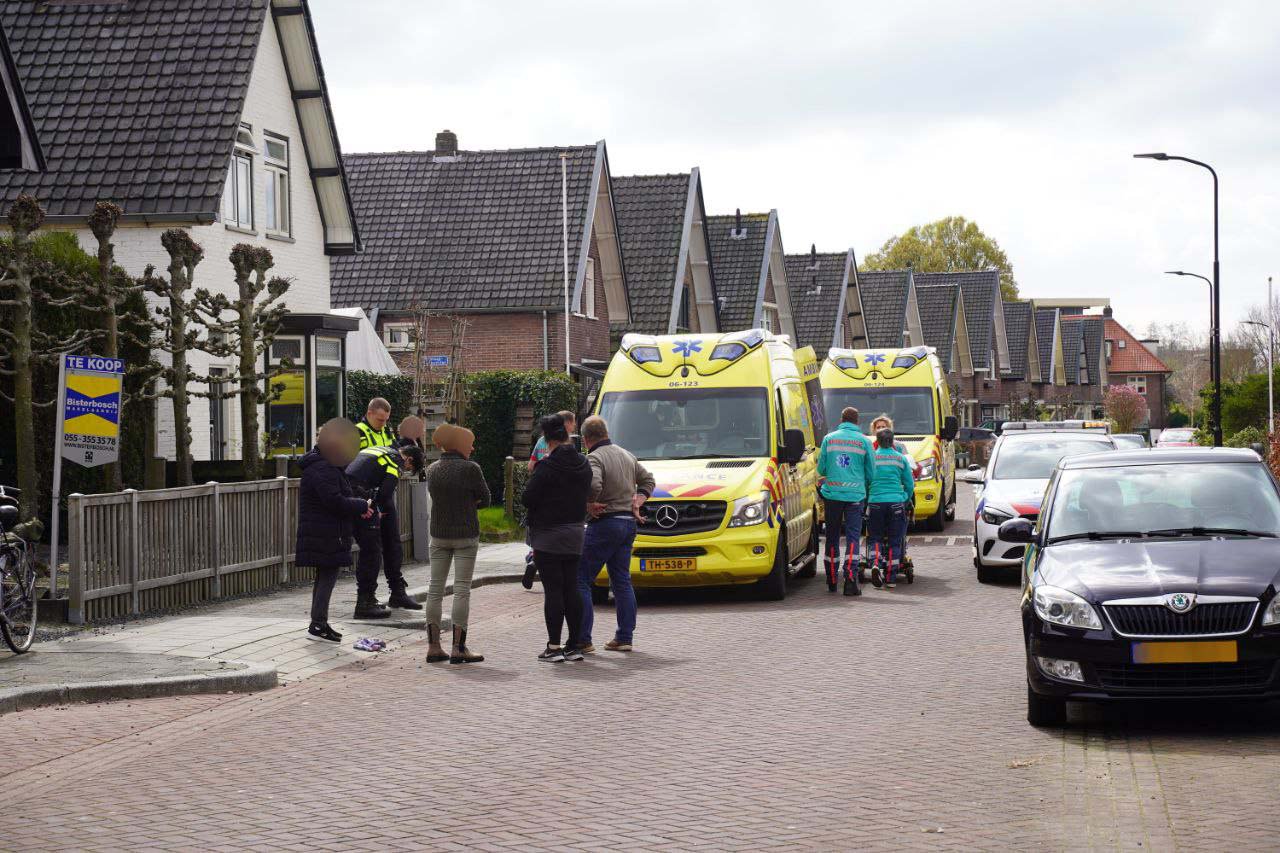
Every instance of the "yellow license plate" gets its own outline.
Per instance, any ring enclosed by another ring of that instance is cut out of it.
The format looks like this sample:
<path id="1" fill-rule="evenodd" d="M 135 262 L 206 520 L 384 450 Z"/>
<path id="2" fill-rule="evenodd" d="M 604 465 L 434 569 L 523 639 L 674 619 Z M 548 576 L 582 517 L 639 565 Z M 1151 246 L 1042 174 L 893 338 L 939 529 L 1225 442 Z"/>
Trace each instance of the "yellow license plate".
<path id="1" fill-rule="evenodd" d="M 640 572 L 649 572 L 695 571 L 697 561 L 693 558 L 666 558 L 660 559 L 640 558 Z"/>
<path id="2" fill-rule="evenodd" d="M 1142 664 L 1195 663 L 1233 663 L 1238 661 L 1237 641 L 1224 641 L 1143 642 L 1132 643 L 1132 658 L 1134 663 Z"/>

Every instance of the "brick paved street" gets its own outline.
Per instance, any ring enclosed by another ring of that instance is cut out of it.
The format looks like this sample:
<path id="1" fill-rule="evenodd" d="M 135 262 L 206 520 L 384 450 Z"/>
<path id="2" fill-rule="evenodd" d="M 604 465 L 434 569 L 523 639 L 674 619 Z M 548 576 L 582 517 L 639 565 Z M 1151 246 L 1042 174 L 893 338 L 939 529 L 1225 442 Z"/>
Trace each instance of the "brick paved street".
<path id="1" fill-rule="evenodd" d="M 820 581 L 800 581 L 784 603 L 768 604 L 721 592 L 667 594 L 643 602 L 637 651 L 629 657 L 601 652 L 579 664 L 548 665 L 533 660 L 543 638 L 539 596 L 512 585 L 485 587 L 475 593 L 473 637 L 490 662 L 467 668 L 424 664 L 422 643 L 262 694 L 162 699 L 26 711 L 2 719 L 10 780 L 0 814 L 0 846 L 14 849 L 155 847 L 199 849 L 519 849 L 974 848 L 1275 849 L 1273 811 L 1280 774 L 1274 708 L 1140 709 L 1078 715 L 1067 732 L 1036 731 L 1025 723 L 1016 586 L 978 586 L 965 547 L 917 547 L 918 583 L 854 600 L 828 595 Z"/>

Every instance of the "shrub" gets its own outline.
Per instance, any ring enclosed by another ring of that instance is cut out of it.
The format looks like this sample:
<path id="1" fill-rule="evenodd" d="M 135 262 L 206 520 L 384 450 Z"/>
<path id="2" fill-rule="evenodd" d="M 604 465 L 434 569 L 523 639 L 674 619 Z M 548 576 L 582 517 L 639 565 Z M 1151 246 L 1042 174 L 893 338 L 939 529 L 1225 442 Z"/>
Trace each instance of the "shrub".
<path id="1" fill-rule="evenodd" d="M 413 380 L 412 376 L 382 374 L 365 371 L 352 371 L 346 375 L 345 416 L 356 423 L 364 417 L 369 399 L 376 397 L 384 397 L 391 404 L 394 424 L 411 412 L 412 404 Z"/>
<path id="2" fill-rule="evenodd" d="M 1224 440 L 1224 444 L 1229 447 L 1246 448 L 1254 444 L 1268 445 L 1268 437 L 1262 428 L 1250 426 L 1231 435 Z"/>
<path id="3" fill-rule="evenodd" d="M 571 378 L 557 372 L 499 370 L 469 374 L 466 378 L 467 409 L 464 424 L 476 433 L 476 444 L 473 458 L 481 467 L 496 499 L 502 492 L 504 459 L 512 453 L 516 406 L 522 404 L 532 405 L 535 418 L 564 409 L 576 410 L 578 399 L 577 386 Z"/>

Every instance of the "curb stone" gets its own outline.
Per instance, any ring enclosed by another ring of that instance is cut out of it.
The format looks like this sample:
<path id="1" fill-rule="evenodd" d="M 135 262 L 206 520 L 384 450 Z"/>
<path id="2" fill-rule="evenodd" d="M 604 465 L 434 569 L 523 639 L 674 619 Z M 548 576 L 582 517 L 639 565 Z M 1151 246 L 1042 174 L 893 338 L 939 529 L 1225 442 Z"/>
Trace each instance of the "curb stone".
<path id="1" fill-rule="evenodd" d="M 253 692 L 275 688 L 279 682 L 276 667 L 253 662 L 232 660 L 213 660 L 220 665 L 236 667 L 188 675 L 168 676 L 158 678 L 82 683 L 46 684 L 0 690 L 0 714 L 37 707 L 70 703 L 232 692 L 238 693 Z"/>

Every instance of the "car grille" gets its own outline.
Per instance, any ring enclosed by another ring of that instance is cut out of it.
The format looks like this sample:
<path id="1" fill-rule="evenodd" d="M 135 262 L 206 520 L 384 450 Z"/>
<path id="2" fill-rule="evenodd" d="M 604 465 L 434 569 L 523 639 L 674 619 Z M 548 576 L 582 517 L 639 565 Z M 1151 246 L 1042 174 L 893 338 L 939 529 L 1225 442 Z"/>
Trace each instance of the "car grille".
<path id="1" fill-rule="evenodd" d="M 727 504 L 723 501 L 677 501 L 649 500 L 644 504 L 643 511 L 647 521 L 639 527 L 639 532 L 646 536 L 675 536 L 706 532 L 716 530 L 724 520 Z M 677 515 L 674 525 L 666 527 L 661 526 L 658 521 L 666 507 L 673 509 Z"/>
<path id="2" fill-rule="evenodd" d="M 729 460 L 713 461 L 707 464 L 707 469 L 733 469 L 751 467 L 756 463 L 756 459 L 742 459 L 740 460 Z"/>
<path id="3" fill-rule="evenodd" d="M 707 555 L 706 548 L 694 546 L 692 547 L 642 547 L 633 549 L 633 556 L 641 558 L 689 558 Z"/>
<path id="4" fill-rule="evenodd" d="M 1242 633 L 1250 628 L 1258 602 L 1201 603 L 1187 613 L 1178 614 L 1160 604 L 1105 605 L 1104 610 L 1118 633 L 1129 636 L 1158 636 L 1165 637 L 1219 635 Z"/>
<path id="5" fill-rule="evenodd" d="M 1193 664 L 1095 664 L 1094 668 L 1100 686 L 1105 689 L 1155 693 L 1164 692 L 1211 692 L 1227 690 L 1264 690 L 1271 680 L 1274 666 L 1273 661 L 1248 661 L 1235 663 Z"/>

